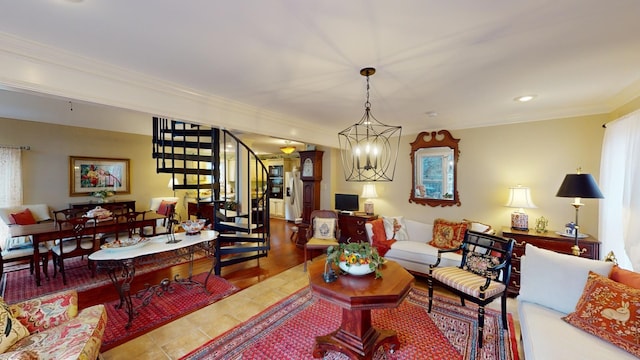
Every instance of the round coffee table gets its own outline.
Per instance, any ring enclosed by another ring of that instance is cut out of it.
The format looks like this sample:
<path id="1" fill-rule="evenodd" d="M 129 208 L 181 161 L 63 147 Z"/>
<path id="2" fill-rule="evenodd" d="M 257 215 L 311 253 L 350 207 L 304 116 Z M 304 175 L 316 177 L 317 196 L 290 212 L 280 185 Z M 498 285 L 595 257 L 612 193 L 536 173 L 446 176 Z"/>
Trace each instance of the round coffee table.
<path id="1" fill-rule="evenodd" d="M 383 277 L 376 280 L 374 274 L 361 276 L 347 275 L 340 275 L 336 281 L 331 283 L 326 283 L 323 278 L 325 262 L 317 259 L 308 268 L 310 286 L 314 294 L 320 298 L 336 304 L 342 307 L 342 321 L 339 329 L 327 335 L 317 337 L 313 352 L 314 358 L 322 358 L 327 351 L 332 350 L 344 353 L 352 359 L 371 359 L 378 347 L 385 346 L 385 350 L 396 350 L 400 345 L 395 331 L 377 329 L 371 325 L 371 309 L 394 308 L 400 304 L 408 293 L 414 280 L 413 276 L 398 264 L 392 261 L 387 261 L 381 269 Z"/>

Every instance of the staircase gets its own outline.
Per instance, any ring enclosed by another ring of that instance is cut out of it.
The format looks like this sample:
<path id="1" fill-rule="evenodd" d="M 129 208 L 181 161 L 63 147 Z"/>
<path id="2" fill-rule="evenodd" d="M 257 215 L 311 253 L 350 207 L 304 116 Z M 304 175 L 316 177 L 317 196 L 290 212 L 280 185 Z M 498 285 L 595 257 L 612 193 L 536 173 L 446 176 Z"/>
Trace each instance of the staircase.
<path id="1" fill-rule="evenodd" d="M 222 267 L 267 256 L 270 246 L 268 170 L 255 153 L 234 135 L 225 130 L 173 120 L 153 117 L 153 157 L 156 161 L 156 172 L 172 174 L 174 190 L 185 190 L 188 197 L 193 199 L 193 203 L 189 204 L 189 214 L 201 218 L 205 218 L 220 235 L 215 243 L 215 273 L 219 276 Z"/>

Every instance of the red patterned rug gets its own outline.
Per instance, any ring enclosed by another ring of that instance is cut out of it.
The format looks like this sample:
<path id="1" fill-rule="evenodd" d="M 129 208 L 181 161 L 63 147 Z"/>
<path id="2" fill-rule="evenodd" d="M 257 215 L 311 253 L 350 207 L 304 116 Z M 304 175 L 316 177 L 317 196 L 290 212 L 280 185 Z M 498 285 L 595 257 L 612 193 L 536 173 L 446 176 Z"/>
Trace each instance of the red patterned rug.
<path id="1" fill-rule="evenodd" d="M 111 285 L 111 282 L 106 272 L 98 272 L 96 276 L 92 278 L 90 269 L 88 267 L 86 258 L 77 257 L 71 259 L 65 260 L 65 265 L 67 276 L 67 286 L 63 285 L 62 276 L 59 274 L 53 279 L 53 264 L 50 259 L 48 270 L 50 278 L 46 279 L 42 273 L 41 286 L 36 286 L 35 281 L 35 275 L 31 275 L 29 271 L 28 266 L 24 269 L 3 273 L 0 282 L 0 294 L 7 303 L 14 303 L 28 299 L 63 290 L 72 288 L 80 292 L 106 285 Z M 136 276 L 148 273 L 184 262 L 184 260 L 172 259 L 165 262 L 136 266 Z M 204 253 L 198 251 L 195 255 L 196 259 L 203 257 Z"/>
<path id="2" fill-rule="evenodd" d="M 223 278 L 212 275 L 206 285 L 210 293 L 205 292 L 203 288 L 195 286 L 189 287 L 172 283 L 170 287 L 171 291 L 165 292 L 160 295 L 155 295 L 147 305 L 140 307 L 142 300 L 132 295 L 133 307 L 138 309 L 138 313 L 133 320 L 130 329 L 124 329 L 129 317 L 123 309 L 117 309 L 118 301 L 106 303 L 108 321 L 103 338 L 101 352 L 105 351 L 192 312 L 213 303 L 238 291 L 237 287 Z M 197 281 L 204 282 L 207 272 L 192 277 Z"/>
<path id="3" fill-rule="evenodd" d="M 503 329 L 500 312 L 492 309 L 486 309 L 483 349 L 477 349 L 477 307 L 467 302 L 467 308 L 462 308 L 458 301 L 436 295 L 431 314 L 427 313 L 428 298 L 426 292 L 414 288 L 403 303 L 396 309 L 372 310 L 372 324 L 379 328 L 396 330 L 400 343 L 399 349 L 392 353 L 376 352 L 375 359 L 484 359 L 518 360 L 517 348 L 512 319 L 509 313 L 509 329 Z M 316 298 L 307 287 L 282 301 L 184 356 L 182 360 L 214 359 L 311 359 L 315 337 L 327 334 L 338 328 L 341 318 L 341 307 Z M 329 351 L 324 359 L 343 359 L 347 356 Z"/>

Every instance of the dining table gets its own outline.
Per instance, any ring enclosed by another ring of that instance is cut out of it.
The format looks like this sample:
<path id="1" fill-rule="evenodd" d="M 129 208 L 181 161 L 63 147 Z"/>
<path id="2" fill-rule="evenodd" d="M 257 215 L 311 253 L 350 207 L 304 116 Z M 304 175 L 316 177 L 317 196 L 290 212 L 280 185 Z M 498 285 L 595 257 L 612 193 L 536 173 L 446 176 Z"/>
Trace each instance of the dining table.
<path id="1" fill-rule="evenodd" d="M 37 287 L 41 285 L 41 277 L 39 245 L 48 241 L 52 241 L 73 236 L 74 234 L 72 227 L 68 225 L 61 226 L 56 220 L 28 225 L 10 225 L 9 232 L 12 237 L 27 236 L 31 237 L 34 250 L 35 279 Z M 123 226 L 126 227 L 131 225 L 137 228 L 153 227 L 153 235 L 155 235 L 155 225 L 158 219 L 165 219 L 165 216 L 152 211 L 148 211 L 143 213 L 129 223 L 120 221 L 116 218 L 94 221 L 91 226 L 95 226 L 97 233 L 115 233 L 123 230 Z"/>

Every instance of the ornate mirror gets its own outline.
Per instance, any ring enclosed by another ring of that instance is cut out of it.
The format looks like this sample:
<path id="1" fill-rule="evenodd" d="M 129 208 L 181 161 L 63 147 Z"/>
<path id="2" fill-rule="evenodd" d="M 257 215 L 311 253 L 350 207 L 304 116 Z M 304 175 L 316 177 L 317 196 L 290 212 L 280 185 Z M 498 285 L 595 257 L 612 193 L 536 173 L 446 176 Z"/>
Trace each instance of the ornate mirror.
<path id="1" fill-rule="evenodd" d="M 459 153 L 458 143 L 461 139 L 456 139 L 446 130 L 423 132 L 418 135 L 415 141 L 411 143 L 412 185 L 409 202 L 432 206 L 461 206 L 457 187 L 457 165 Z"/>

